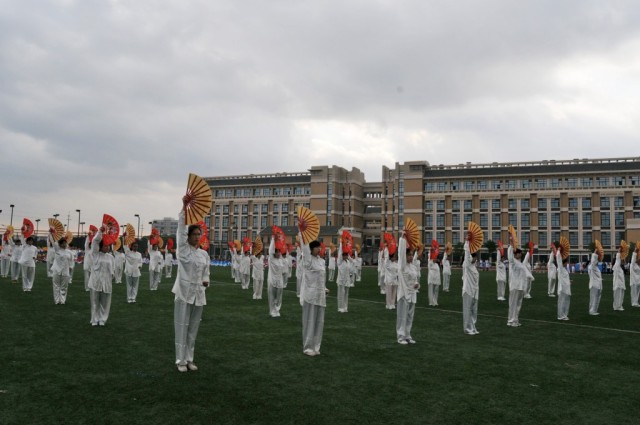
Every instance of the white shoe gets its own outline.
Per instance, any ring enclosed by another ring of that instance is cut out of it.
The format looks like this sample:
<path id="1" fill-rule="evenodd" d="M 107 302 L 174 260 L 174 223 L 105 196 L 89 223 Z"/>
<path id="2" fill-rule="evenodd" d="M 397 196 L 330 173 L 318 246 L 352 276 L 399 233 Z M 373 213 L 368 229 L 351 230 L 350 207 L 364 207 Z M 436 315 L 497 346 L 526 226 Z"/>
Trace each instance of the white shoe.
<path id="1" fill-rule="evenodd" d="M 600 315 L 600 313 L 596 312 L 594 313 L 589 313 L 590 315 L 595 316 Z"/>
<path id="2" fill-rule="evenodd" d="M 475 332 L 473 331 L 469 331 L 465 330 L 464 333 L 468 335 L 475 335 Z"/>
<path id="3" fill-rule="evenodd" d="M 398 340 L 398 343 L 402 345 L 408 345 L 408 344 L 407 340 L 401 339 L 402 340 Z"/>
<path id="4" fill-rule="evenodd" d="M 308 356 L 315 356 L 316 354 L 316 352 L 308 349 L 306 350 L 304 350 L 303 353 L 304 354 Z"/>
<path id="5" fill-rule="evenodd" d="M 416 341 L 411 338 L 407 338 L 406 341 L 410 344 L 416 344 Z"/>
<path id="6" fill-rule="evenodd" d="M 192 362 L 188 362 L 187 365 L 188 370 L 193 371 L 197 371 L 198 369 L 198 367 Z"/>
<path id="7" fill-rule="evenodd" d="M 182 373 L 183 372 L 187 372 L 188 370 L 187 366 L 186 365 L 182 365 L 178 364 L 177 366 L 177 370 Z"/>

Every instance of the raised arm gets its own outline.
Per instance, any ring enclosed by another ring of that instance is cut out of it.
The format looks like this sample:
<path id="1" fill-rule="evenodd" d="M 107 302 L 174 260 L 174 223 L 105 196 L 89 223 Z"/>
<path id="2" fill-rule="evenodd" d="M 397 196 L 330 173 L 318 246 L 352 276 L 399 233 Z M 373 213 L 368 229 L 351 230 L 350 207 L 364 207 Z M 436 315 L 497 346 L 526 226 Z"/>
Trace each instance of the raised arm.
<path id="1" fill-rule="evenodd" d="M 400 270 L 404 270 L 407 264 L 406 250 L 407 244 L 404 234 L 400 237 L 397 250 L 398 254 L 398 264 L 400 268 Z"/>

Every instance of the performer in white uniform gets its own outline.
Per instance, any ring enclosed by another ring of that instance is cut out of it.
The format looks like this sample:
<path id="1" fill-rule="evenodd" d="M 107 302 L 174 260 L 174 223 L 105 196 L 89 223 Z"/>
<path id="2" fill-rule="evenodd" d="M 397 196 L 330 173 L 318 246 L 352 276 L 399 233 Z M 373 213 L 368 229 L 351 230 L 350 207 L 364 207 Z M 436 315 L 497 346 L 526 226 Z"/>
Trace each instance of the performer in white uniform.
<path id="1" fill-rule="evenodd" d="M 304 276 L 300 299 L 300 303 L 302 307 L 302 329 L 303 351 L 304 355 L 313 356 L 320 355 L 320 351 L 323 333 L 325 309 L 326 307 L 326 277 L 325 260 L 319 256 L 320 248 L 320 243 L 314 240 L 308 244 L 304 244 L 301 233 L 299 235 L 300 246 L 302 250 L 302 266 L 304 269 Z"/>
<path id="2" fill-rule="evenodd" d="M 166 249 L 165 251 L 164 258 L 164 265 L 165 277 L 167 278 L 171 278 L 172 274 L 173 258 L 173 254 L 172 254 L 170 249 Z"/>
<path id="3" fill-rule="evenodd" d="M 443 293 L 444 292 L 449 292 L 450 281 L 451 273 L 451 267 L 450 262 L 448 258 L 448 254 L 445 252 L 443 256 L 442 265 L 443 265 L 442 270 Z"/>
<path id="4" fill-rule="evenodd" d="M 102 226 L 94 237 L 91 244 L 92 256 L 92 264 L 89 284 L 91 304 L 91 320 L 90 322 L 92 326 L 105 326 L 109 316 L 112 291 L 112 283 L 115 270 L 115 262 L 114 258 L 110 253 L 111 246 L 102 243 L 102 232 L 106 229 Z"/>
<path id="5" fill-rule="evenodd" d="M 115 278 L 114 280 L 116 284 L 122 284 L 122 276 L 124 269 L 125 257 L 122 246 L 118 251 L 114 251 L 113 253 L 115 261 Z"/>
<path id="6" fill-rule="evenodd" d="M 337 264 L 337 259 L 338 253 L 336 249 L 335 251 L 331 253 L 329 258 L 328 269 L 329 273 L 328 280 L 329 282 L 333 282 L 335 278 L 335 272 Z"/>
<path id="7" fill-rule="evenodd" d="M 153 244 L 149 253 L 149 266 L 150 288 L 151 291 L 156 291 L 160 282 L 162 274 L 163 262 L 162 254 L 160 253 L 158 244 Z"/>
<path id="8" fill-rule="evenodd" d="M 284 284 L 283 277 L 287 271 L 287 266 L 284 259 L 281 256 L 281 250 L 276 250 L 274 238 L 272 236 L 269 248 L 268 271 L 267 283 L 268 285 L 268 296 L 270 316 L 273 317 L 280 317 L 280 311 L 282 303 L 282 299 Z"/>
<path id="9" fill-rule="evenodd" d="M 92 264 L 93 262 L 91 244 L 90 236 L 89 234 L 85 237 L 84 256 L 83 264 L 84 278 L 84 283 L 85 291 L 90 291 L 89 286 L 90 276 L 92 268 Z"/>
<path id="10" fill-rule="evenodd" d="M 209 286 L 210 279 L 209 274 L 210 262 L 208 253 L 199 247 L 201 232 L 199 225 L 195 224 L 189 226 L 185 225 L 185 210 L 187 203 L 187 198 L 183 197 L 183 209 L 179 212 L 178 227 L 176 237 L 178 268 L 176 281 L 171 291 L 175 294 L 174 305 L 174 318 L 176 365 L 179 372 L 194 371 L 198 369 L 194 362 L 194 349 L 202 314 L 203 308 L 206 303 L 205 289 Z"/>
<path id="11" fill-rule="evenodd" d="M 479 334 L 476 328 L 479 293 L 479 273 L 476 266 L 477 258 L 477 253 L 470 253 L 469 243 L 470 233 L 465 241 L 464 248 L 463 274 L 462 278 L 463 282 L 462 294 L 463 304 L 463 329 L 465 334 L 474 335 Z"/>
<path id="12" fill-rule="evenodd" d="M 137 252 L 138 246 L 137 240 L 135 240 L 130 247 L 124 245 L 125 257 L 125 270 L 124 270 L 127 288 L 127 299 L 128 303 L 135 303 L 136 301 L 139 283 L 139 279 L 141 274 L 140 271 L 143 263 L 141 253 Z"/>
<path id="13" fill-rule="evenodd" d="M 555 261 L 555 257 L 553 254 L 552 250 L 549 255 L 549 259 L 547 265 L 548 289 L 548 297 L 555 297 L 555 293 L 557 274 L 557 267 Z"/>
<path id="14" fill-rule="evenodd" d="M 264 279 L 264 259 L 262 255 L 262 252 L 258 252 L 256 256 L 251 256 L 252 275 L 253 281 L 253 299 L 259 300 L 262 299 L 262 295 Z"/>
<path id="15" fill-rule="evenodd" d="M 9 277 L 11 269 L 11 259 L 12 247 L 7 240 L 5 241 L 3 237 L 2 246 L 2 256 L 0 266 L 1 264 L 0 272 L 1 276 L 5 278 Z"/>
<path id="16" fill-rule="evenodd" d="M 620 249 L 619 249 L 616 255 L 616 259 L 613 268 L 613 290 L 614 294 L 613 309 L 616 311 L 624 311 L 623 305 L 624 293 L 626 288 L 625 281 L 623 265 L 623 261 L 621 260 Z"/>
<path id="17" fill-rule="evenodd" d="M 430 306 L 438 306 L 438 294 L 441 283 L 440 276 L 440 268 L 437 262 L 431 258 L 431 252 L 429 252 L 428 269 L 428 298 Z"/>
<path id="18" fill-rule="evenodd" d="M 385 266 L 384 275 L 385 281 L 386 307 L 388 309 L 396 309 L 397 292 L 398 284 L 398 275 L 399 269 L 396 252 L 390 253 L 388 257 L 384 260 Z"/>
<path id="19" fill-rule="evenodd" d="M 48 236 L 47 238 L 47 252 L 46 257 L 47 273 L 47 277 L 51 278 L 53 275 L 51 270 L 52 268 L 55 257 L 55 250 L 54 245 L 55 247 L 56 243 L 54 240 L 53 244 Z"/>
<path id="20" fill-rule="evenodd" d="M 34 283 L 35 275 L 35 261 L 37 257 L 38 250 L 36 246 L 34 246 L 34 238 L 30 236 L 25 240 L 23 236 L 21 236 L 21 242 L 23 246 L 19 262 L 22 274 L 22 281 L 23 291 L 27 292 L 31 292 Z"/>
<path id="21" fill-rule="evenodd" d="M 15 240 L 9 237 L 8 241 L 12 248 L 11 251 L 11 257 L 10 261 L 11 267 L 11 278 L 13 283 L 17 283 L 19 278 L 21 277 L 21 270 L 20 261 L 23 248 L 21 239 Z"/>
<path id="22" fill-rule="evenodd" d="M 501 250 L 498 250 L 496 260 L 496 272 L 497 294 L 497 300 L 502 301 L 506 301 L 505 294 L 505 289 L 507 277 L 506 276 L 506 268 L 503 261 L 502 262 Z"/>
<path id="23" fill-rule="evenodd" d="M 640 307 L 639 301 L 640 291 L 640 262 L 639 255 L 640 249 L 636 249 L 633 254 L 630 265 L 630 285 L 631 303 L 632 307 Z"/>
<path id="24" fill-rule="evenodd" d="M 398 343 L 403 345 L 412 344 L 416 342 L 411 335 L 412 326 L 417 298 L 417 293 L 420 287 L 419 280 L 418 266 L 415 263 L 414 257 L 408 248 L 405 236 L 403 231 L 398 244 L 398 270 L 397 303 L 396 335 Z"/>
<path id="25" fill-rule="evenodd" d="M 302 251 L 301 247 L 297 246 L 296 251 L 295 257 L 296 265 L 295 272 L 294 272 L 296 280 L 296 296 L 299 298 L 300 294 L 301 285 L 303 277 L 303 267 L 301 267 Z"/>
<path id="26" fill-rule="evenodd" d="M 231 249 L 232 261 L 232 271 L 235 283 L 241 283 L 241 279 L 239 269 L 241 254 L 237 251 L 235 247 Z"/>
<path id="27" fill-rule="evenodd" d="M 241 289 L 249 289 L 250 283 L 251 269 L 251 265 L 250 248 L 243 253 L 243 254 L 239 260 L 239 264 L 238 271 L 240 275 L 241 283 Z"/>
<path id="28" fill-rule="evenodd" d="M 527 251 L 524 258 L 523 263 L 529 272 L 528 276 L 531 275 L 531 277 L 527 277 L 524 298 L 528 299 L 532 298 L 530 293 L 531 291 L 533 278 L 532 271 L 531 262 L 530 251 Z"/>
<path id="29" fill-rule="evenodd" d="M 52 274 L 54 304 L 65 304 L 66 302 L 67 292 L 71 274 L 73 270 L 74 256 L 72 252 L 67 249 L 67 242 L 65 238 L 62 238 L 55 242 L 50 233 L 48 239 L 48 243 L 53 254 L 53 262 L 51 270 Z"/>
<path id="30" fill-rule="evenodd" d="M 570 304 L 571 293 L 570 278 L 567 266 L 568 259 L 563 259 L 560 250 L 556 250 L 555 256 L 558 266 L 557 270 L 558 290 L 557 317 L 558 320 L 569 320 L 568 315 Z"/>
<path id="31" fill-rule="evenodd" d="M 338 312 L 343 313 L 348 312 L 348 302 L 349 288 L 354 286 L 353 281 L 354 268 L 353 259 L 349 256 L 348 252 L 343 252 L 343 247 L 341 242 L 338 249 L 343 254 L 338 258 L 337 265 L 337 277 L 336 281 L 337 285 L 337 296 Z"/>
<path id="32" fill-rule="evenodd" d="M 598 254 L 596 250 L 591 256 L 591 260 L 588 267 L 589 279 L 589 289 L 590 293 L 589 310 L 589 315 L 599 315 L 598 310 L 602 289 L 602 277 L 601 272 L 598 266 Z"/>
<path id="33" fill-rule="evenodd" d="M 380 294 L 386 294 L 385 275 L 384 276 L 385 270 L 385 262 L 388 257 L 388 253 L 387 248 L 381 245 L 378 254 L 378 264 L 377 268 L 378 272 L 378 285 L 380 289 Z"/>
<path id="34" fill-rule="evenodd" d="M 355 282 L 360 282 L 361 280 L 362 266 L 362 259 L 358 254 L 357 250 L 354 250 L 353 265 L 353 269 Z"/>
<path id="35" fill-rule="evenodd" d="M 521 260 L 522 256 L 522 252 L 519 248 L 514 252 L 513 246 L 514 242 L 513 237 L 510 237 L 511 240 L 508 249 L 509 271 L 509 303 L 508 326 L 516 327 L 521 326 L 519 319 L 519 315 L 526 286 L 527 279 L 531 274 Z"/>

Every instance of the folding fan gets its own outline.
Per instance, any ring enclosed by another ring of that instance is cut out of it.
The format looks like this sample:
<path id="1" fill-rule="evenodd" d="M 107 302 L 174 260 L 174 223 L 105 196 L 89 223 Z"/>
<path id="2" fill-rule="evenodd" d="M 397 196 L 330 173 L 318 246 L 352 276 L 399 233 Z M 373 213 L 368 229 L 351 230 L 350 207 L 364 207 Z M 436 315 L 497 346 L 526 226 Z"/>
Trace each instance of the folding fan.
<path id="1" fill-rule="evenodd" d="M 408 247 L 413 249 L 413 248 L 417 247 L 420 242 L 420 232 L 417 225 L 411 218 L 407 218 L 405 224 L 404 231 L 406 236 L 407 242 Z"/>
<path id="2" fill-rule="evenodd" d="M 251 250 L 252 243 L 250 239 L 246 237 L 245 237 L 242 242 L 243 242 L 243 252 L 245 253 Z"/>
<path id="3" fill-rule="evenodd" d="M 167 240 L 166 249 L 171 250 L 174 248 L 174 243 L 175 243 L 173 239 L 171 238 L 170 238 Z"/>
<path id="4" fill-rule="evenodd" d="M 353 238 L 351 234 L 351 233 L 346 230 L 343 230 L 341 237 L 342 249 L 342 253 L 346 253 L 350 255 L 352 254 L 354 244 L 353 243 Z"/>
<path id="5" fill-rule="evenodd" d="M 355 249 L 358 254 L 359 256 L 361 252 L 361 246 L 360 244 L 356 244 L 355 247 Z"/>
<path id="6" fill-rule="evenodd" d="M 69 245 L 72 243 L 73 239 L 73 235 L 71 231 L 67 231 L 64 236 L 64 237 Z"/>
<path id="7" fill-rule="evenodd" d="M 272 232 L 274 239 L 275 249 L 279 251 L 280 253 L 284 253 L 286 246 L 285 236 L 284 233 L 280 227 L 274 225 L 273 227 L 272 225 Z"/>
<path id="8" fill-rule="evenodd" d="M 195 224 L 199 226 L 201 231 L 201 237 L 204 236 L 208 236 L 208 229 L 206 223 L 202 220 L 201 220 L 196 223 Z"/>
<path id="9" fill-rule="evenodd" d="M 114 243 L 113 249 L 114 251 L 118 251 L 121 247 L 121 242 L 120 238 L 117 238 Z"/>
<path id="10" fill-rule="evenodd" d="M 242 246 L 240 240 L 234 240 L 234 246 L 237 252 L 241 252 Z"/>
<path id="11" fill-rule="evenodd" d="M 89 232 L 88 234 L 90 242 L 92 242 L 95 235 L 98 231 L 99 230 L 96 226 L 92 225 L 90 225 L 89 228 Z"/>
<path id="12" fill-rule="evenodd" d="M 502 258 L 504 258 L 504 248 L 503 244 L 501 240 L 499 240 L 498 243 L 498 249 Z"/>
<path id="13" fill-rule="evenodd" d="M 260 236 L 258 235 L 254 241 L 253 247 L 253 251 L 252 252 L 254 256 L 258 254 L 258 253 L 262 253 L 262 252 L 264 248 L 262 240 Z"/>
<path id="14" fill-rule="evenodd" d="M 570 246 L 569 242 L 567 238 L 561 235 L 560 240 L 560 247 L 559 247 L 562 257 L 563 260 L 569 257 L 570 251 Z"/>
<path id="15" fill-rule="evenodd" d="M 389 253 L 389 255 L 392 255 L 396 253 L 397 249 L 397 244 L 395 239 L 392 234 L 388 233 L 384 233 L 383 236 L 385 242 L 387 246 L 387 249 Z"/>
<path id="16" fill-rule="evenodd" d="M 329 250 L 331 254 L 333 254 L 337 247 L 332 243 L 330 243 L 329 246 Z"/>
<path id="17" fill-rule="evenodd" d="M 103 214 L 102 224 L 105 228 L 103 236 L 103 245 L 109 245 L 113 244 L 118 237 L 120 232 L 119 224 L 115 218 L 107 214 Z"/>
<path id="18" fill-rule="evenodd" d="M 213 196 L 210 188 L 206 181 L 201 177 L 191 173 L 189 175 L 187 189 L 185 197 L 186 198 L 185 213 L 185 224 L 189 225 L 196 223 L 204 218 L 204 216 L 208 214 L 211 208 Z"/>
<path id="19" fill-rule="evenodd" d="M 451 242 L 447 242 L 445 248 L 445 252 L 448 256 L 451 255 L 452 251 L 453 251 L 453 247 Z"/>
<path id="20" fill-rule="evenodd" d="M 512 236 L 513 240 L 513 248 L 514 250 L 518 248 L 519 244 L 517 237 L 516 231 L 513 225 L 509 225 L 508 229 L 508 233 Z"/>
<path id="21" fill-rule="evenodd" d="M 640 241 L 636 242 L 636 251 L 639 250 L 640 250 Z"/>
<path id="22" fill-rule="evenodd" d="M 320 249 L 319 254 L 321 258 L 324 258 L 326 254 L 326 250 L 327 248 L 323 241 L 322 243 L 321 241 L 320 245 Z"/>
<path id="23" fill-rule="evenodd" d="M 469 248 L 471 253 L 477 252 L 482 246 L 484 240 L 484 236 L 481 227 L 477 224 L 473 222 L 469 222 L 468 226 L 469 238 Z"/>
<path id="24" fill-rule="evenodd" d="M 163 248 L 164 244 L 164 243 L 163 239 L 159 236 L 155 236 L 154 238 L 153 236 L 150 240 L 151 245 L 158 245 L 159 250 L 160 249 Z"/>
<path id="25" fill-rule="evenodd" d="M 302 235 L 303 241 L 304 244 L 308 244 L 318 238 L 320 230 L 320 226 L 319 221 L 315 214 L 311 210 L 299 205 L 297 215 L 298 213 L 298 227 Z"/>
<path id="26" fill-rule="evenodd" d="M 127 223 L 125 228 L 124 237 L 124 243 L 126 246 L 130 246 L 135 240 L 136 238 L 136 234 L 135 229 L 132 224 L 128 223 Z"/>
<path id="27" fill-rule="evenodd" d="M 440 250 L 438 241 L 436 240 L 432 240 L 431 245 L 430 256 L 431 260 L 435 260 L 439 255 Z"/>
<path id="28" fill-rule="evenodd" d="M 598 256 L 598 260 L 601 261 L 603 260 L 604 256 L 604 250 L 602 245 L 600 241 L 599 240 L 595 240 L 595 245 L 596 249 L 595 250 Z"/>
<path id="29" fill-rule="evenodd" d="M 621 260 L 625 260 L 628 256 L 629 252 L 629 246 L 627 242 L 623 240 L 622 239 L 620 246 L 620 252 Z"/>
<path id="30" fill-rule="evenodd" d="M 532 257 L 534 252 L 534 243 L 531 241 L 529 241 L 528 244 L 528 246 L 530 257 Z"/>
<path id="31" fill-rule="evenodd" d="M 24 218 L 23 221 L 23 225 L 21 229 L 23 237 L 26 238 L 30 237 L 34 232 L 34 226 L 30 219 Z"/>
<path id="32" fill-rule="evenodd" d="M 422 257 L 424 250 L 424 245 L 423 243 L 419 243 L 417 248 L 418 252 L 418 256 L 421 257 Z"/>
<path id="33" fill-rule="evenodd" d="M 232 250 L 235 250 L 235 245 L 233 241 L 228 241 L 227 243 L 229 248 Z"/>
<path id="34" fill-rule="evenodd" d="M 159 230 L 157 228 L 153 228 L 153 226 L 151 230 L 151 235 L 154 236 L 159 236 L 160 234 Z"/>
<path id="35" fill-rule="evenodd" d="M 50 229 L 50 233 L 54 241 L 57 241 L 64 236 L 64 232 L 65 233 L 63 224 L 58 220 L 55 218 L 49 218 L 48 221 Z"/>
<path id="36" fill-rule="evenodd" d="M 14 233 L 14 227 L 11 225 L 8 225 L 4 234 L 6 239 L 5 240 L 12 237 Z"/>
<path id="37" fill-rule="evenodd" d="M 201 236 L 199 243 L 200 248 L 206 251 L 210 250 L 209 249 L 210 243 L 208 238 L 207 235 Z"/>

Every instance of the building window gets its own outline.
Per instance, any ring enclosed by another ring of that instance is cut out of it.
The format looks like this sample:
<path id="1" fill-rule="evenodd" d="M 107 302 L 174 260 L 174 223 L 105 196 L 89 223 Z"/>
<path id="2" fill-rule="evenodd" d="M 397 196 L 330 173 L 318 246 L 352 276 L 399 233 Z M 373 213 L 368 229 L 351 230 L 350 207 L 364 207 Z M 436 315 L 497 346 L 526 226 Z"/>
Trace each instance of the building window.
<path id="1" fill-rule="evenodd" d="M 459 228 L 460 226 L 460 215 L 458 214 L 452 214 L 452 227 L 455 228 Z"/>
<path id="2" fill-rule="evenodd" d="M 433 183 L 429 182 L 426 182 L 424 186 L 424 191 L 427 192 L 432 192 L 433 190 Z"/>
<path id="3" fill-rule="evenodd" d="M 587 227 L 592 226 L 592 213 L 590 212 L 583 212 L 583 224 L 582 222 L 583 227 Z"/>
<path id="4" fill-rule="evenodd" d="M 471 181 L 465 181 L 464 184 L 464 190 L 469 191 L 474 190 L 475 188 L 475 182 Z"/>
<path id="5" fill-rule="evenodd" d="M 566 181 L 566 187 L 569 188 L 573 188 L 577 187 L 578 178 L 567 178 Z"/>
<path id="6" fill-rule="evenodd" d="M 578 227 L 578 213 L 569 213 L 569 226 L 574 228 Z"/>
<path id="7" fill-rule="evenodd" d="M 517 207 L 517 200 L 515 199 L 509 199 L 508 202 L 508 208 L 511 210 L 515 210 Z"/>
<path id="8" fill-rule="evenodd" d="M 273 211 L 271 212 L 275 213 L 278 213 L 279 209 L 279 204 L 275 203 L 273 205 Z"/>
<path id="9" fill-rule="evenodd" d="M 530 189 L 532 185 L 531 182 L 531 180 L 521 180 L 521 188 L 524 189 Z"/>
<path id="10" fill-rule="evenodd" d="M 623 208 L 624 206 L 624 198 L 622 197 L 616 197 L 614 201 L 615 208 Z"/>
<path id="11" fill-rule="evenodd" d="M 588 188 L 586 187 L 592 187 L 593 182 L 592 184 L 593 179 L 591 178 L 581 178 L 581 183 L 582 187 Z"/>
<path id="12" fill-rule="evenodd" d="M 552 231 L 551 234 L 551 242 L 559 242 L 560 238 L 560 232 L 556 231 Z"/>
<path id="13" fill-rule="evenodd" d="M 547 213 L 539 213 L 538 216 L 538 220 L 539 226 L 547 226 Z"/>
<path id="14" fill-rule="evenodd" d="M 404 199 L 399 199 L 398 204 L 399 202 L 399 211 L 400 213 L 404 212 Z"/>
<path id="15" fill-rule="evenodd" d="M 517 185 L 517 181 L 515 180 L 506 180 L 506 183 L 507 189 L 511 190 L 516 189 Z"/>
<path id="16" fill-rule="evenodd" d="M 552 213 L 551 216 L 551 226 L 555 227 L 559 227 L 560 225 L 560 213 Z"/>
<path id="17" fill-rule="evenodd" d="M 521 209 L 529 209 L 530 207 L 530 200 L 528 199 L 521 199 L 520 203 Z"/>
<path id="18" fill-rule="evenodd" d="M 267 226 L 267 218 L 268 217 L 264 216 L 262 217 L 261 218 L 261 227 L 263 228 Z"/>
<path id="19" fill-rule="evenodd" d="M 547 199 L 545 198 L 539 198 L 538 201 L 538 209 L 542 209 L 546 210 L 547 208 Z"/>
<path id="20" fill-rule="evenodd" d="M 597 177 L 596 179 L 596 183 L 598 187 L 605 187 L 609 185 L 609 177 Z"/>
<path id="21" fill-rule="evenodd" d="M 560 208 L 560 199 L 558 198 L 553 198 L 550 200 L 550 204 L 552 209 L 556 209 Z"/>
<path id="22" fill-rule="evenodd" d="M 229 220 L 228 216 L 224 216 L 223 219 L 222 224 L 224 228 L 227 228 L 229 224 Z"/>
<path id="23" fill-rule="evenodd" d="M 487 181 L 478 181 L 478 182 L 477 186 L 478 190 L 486 190 L 488 185 L 487 186 Z"/>
<path id="24" fill-rule="evenodd" d="M 220 205 L 217 205 L 215 209 L 216 214 L 220 214 L 221 210 L 221 209 Z"/>
<path id="25" fill-rule="evenodd" d="M 493 214 L 492 217 L 492 227 L 495 228 L 499 228 L 500 226 L 500 215 L 498 214 Z"/>
<path id="26" fill-rule="evenodd" d="M 444 211 L 445 209 L 445 201 L 443 200 L 438 200 L 437 203 L 437 210 L 440 211 Z"/>
<path id="27" fill-rule="evenodd" d="M 451 190 L 453 191 L 457 191 L 459 187 L 459 182 L 451 182 Z"/>
<path id="28" fill-rule="evenodd" d="M 427 215 L 425 218 L 425 226 L 428 227 L 433 227 L 433 216 L 431 215 Z"/>
<path id="29" fill-rule="evenodd" d="M 530 226 L 530 215 L 527 213 L 525 213 L 521 215 L 521 225 L 522 227 L 526 227 Z"/>
<path id="30" fill-rule="evenodd" d="M 399 181 L 399 191 L 398 189 L 399 195 L 403 195 L 404 193 L 404 181 Z"/>
<path id="31" fill-rule="evenodd" d="M 583 234 L 583 245 L 584 247 L 588 247 L 592 242 L 592 232 L 588 231 L 584 231 Z"/>
<path id="32" fill-rule="evenodd" d="M 500 204 L 500 200 L 498 199 L 493 199 L 492 202 L 492 210 L 500 210 L 501 208 Z"/>
<path id="33" fill-rule="evenodd" d="M 615 233 L 615 246 L 618 247 L 619 247 L 621 242 L 625 237 L 625 232 L 623 231 L 618 231 L 616 232 Z"/>
<path id="34" fill-rule="evenodd" d="M 528 231 L 522 231 L 521 234 L 521 245 L 523 246 L 527 245 L 530 240 L 530 232 Z"/>
<path id="35" fill-rule="evenodd" d="M 600 200 L 600 204 L 601 208 L 610 208 L 610 198 L 608 197 L 601 197 Z"/>
<path id="36" fill-rule="evenodd" d="M 517 227 L 517 214 L 513 213 L 509 213 L 508 216 L 509 221 L 509 225 L 511 225 L 515 227 Z"/>
<path id="37" fill-rule="evenodd" d="M 631 176 L 630 179 L 630 183 L 632 186 L 636 186 L 640 185 L 640 176 Z"/>
<path id="38" fill-rule="evenodd" d="M 617 227 L 624 226 L 624 213 L 622 212 L 616 212 L 615 215 L 615 226 Z"/>
<path id="39" fill-rule="evenodd" d="M 281 212 L 284 213 L 288 213 L 288 205 L 287 203 L 283 203 L 281 206 Z"/>
<path id="40" fill-rule="evenodd" d="M 438 182 L 438 191 L 447 191 L 448 189 L 448 182 Z"/>
<path id="41" fill-rule="evenodd" d="M 241 227 L 246 228 L 248 225 L 248 218 L 245 216 L 241 218 Z"/>
<path id="42" fill-rule="evenodd" d="M 492 239 L 495 243 L 496 242 L 500 240 L 500 233 L 499 231 L 496 231 L 492 232 Z"/>
<path id="43" fill-rule="evenodd" d="M 542 189 L 546 188 L 547 184 L 547 180 L 545 179 L 537 179 L 536 178 L 535 183 L 537 189 Z"/>
<path id="44" fill-rule="evenodd" d="M 229 205 L 224 205 L 223 208 L 223 212 L 224 214 L 228 214 L 229 212 Z"/>
<path id="45" fill-rule="evenodd" d="M 480 202 L 480 209 L 487 210 L 488 208 L 488 200 L 484 199 L 481 199 Z"/>
<path id="46" fill-rule="evenodd" d="M 634 196 L 633 199 L 633 207 L 636 208 L 640 208 L 640 196 Z"/>
<path id="47" fill-rule="evenodd" d="M 248 212 L 248 206 L 247 204 L 243 204 L 242 207 L 242 212 L 243 214 L 247 214 Z"/>
<path id="48" fill-rule="evenodd" d="M 548 240 L 547 237 L 548 236 L 547 232 L 543 231 L 538 233 L 538 242 L 539 247 L 545 247 L 549 246 Z"/>
<path id="49" fill-rule="evenodd" d="M 253 214 L 259 214 L 259 204 L 254 204 L 253 207 Z"/>
<path id="50" fill-rule="evenodd" d="M 273 216 L 273 225 L 279 226 L 279 216 Z"/>
<path id="51" fill-rule="evenodd" d="M 433 210 L 433 201 L 429 200 L 425 201 L 425 211 L 427 211 L 429 212 Z"/>
<path id="52" fill-rule="evenodd" d="M 569 208 L 576 209 L 578 208 L 578 202 L 577 198 L 569 198 Z"/>
<path id="53" fill-rule="evenodd" d="M 452 210 L 455 211 L 459 211 L 460 209 L 460 201 L 458 200 L 453 200 L 452 203 Z"/>
<path id="54" fill-rule="evenodd" d="M 238 205 L 234 205 L 233 211 L 234 215 L 237 215 L 239 211 L 239 209 Z"/>
<path id="55" fill-rule="evenodd" d="M 557 178 L 552 178 L 551 181 L 551 187 L 554 188 L 560 188 L 561 186 L 561 179 Z"/>
<path id="56" fill-rule="evenodd" d="M 583 209 L 587 209 L 591 208 L 591 198 L 582 198 L 582 207 Z"/>
<path id="57" fill-rule="evenodd" d="M 472 200 L 465 200 L 464 203 L 464 210 L 467 211 L 471 211 L 472 209 Z"/>
<path id="58" fill-rule="evenodd" d="M 445 215 L 443 214 L 437 214 L 436 219 L 436 225 L 439 229 L 440 228 L 444 227 L 445 219 Z"/>
<path id="59" fill-rule="evenodd" d="M 439 231 L 438 233 L 437 231 L 437 240 L 440 245 L 444 245 L 445 241 L 445 234 L 443 231 Z"/>
<path id="60" fill-rule="evenodd" d="M 625 186 L 625 178 L 623 177 L 614 177 L 614 185 L 617 186 Z"/>
<path id="61" fill-rule="evenodd" d="M 472 214 L 464 214 L 463 218 L 464 222 L 464 226 L 467 227 L 468 223 L 472 221 Z"/>
<path id="62" fill-rule="evenodd" d="M 288 226 L 289 224 L 289 217 L 287 216 L 283 216 L 282 219 L 282 226 Z"/>
<path id="63" fill-rule="evenodd" d="M 235 197 L 238 197 L 242 196 L 242 189 L 235 189 Z"/>
<path id="64" fill-rule="evenodd" d="M 602 231 L 601 234 L 601 242 L 604 247 L 611 247 L 611 233 L 608 231 Z"/>
<path id="65" fill-rule="evenodd" d="M 268 188 L 263 188 L 262 191 L 262 195 L 265 196 L 270 196 L 270 189 Z"/>
<path id="66" fill-rule="evenodd" d="M 606 227 L 604 226 L 608 227 L 611 225 L 610 220 L 610 213 L 608 212 L 601 212 L 601 226 Z"/>
<path id="67" fill-rule="evenodd" d="M 578 233 L 576 232 L 569 232 L 569 241 L 570 245 L 574 247 L 578 245 Z"/>
<path id="68" fill-rule="evenodd" d="M 488 215 L 486 214 L 480 214 L 480 225 L 483 229 L 484 228 L 488 227 Z"/>
<path id="69" fill-rule="evenodd" d="M 453 231 L 452 234 L 452 244 L 454 245 L 460 243 L 460 232 L 456 231 Z"/>
<path id="70" fill-rule="evenodd" d="M 492 180 L 491 182 L 491 186 L 492 190 L 500 190 L 501 188 L 501 181 L 497 180 Z"/>

